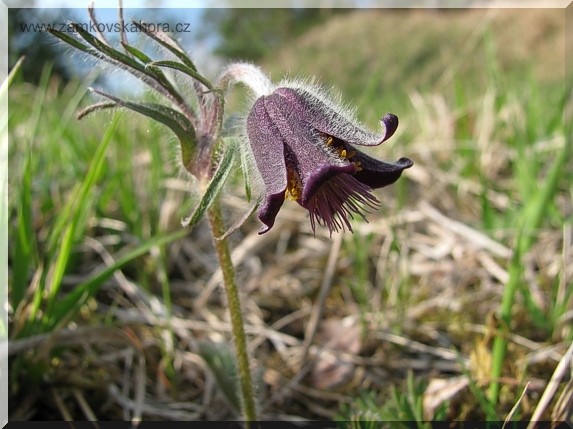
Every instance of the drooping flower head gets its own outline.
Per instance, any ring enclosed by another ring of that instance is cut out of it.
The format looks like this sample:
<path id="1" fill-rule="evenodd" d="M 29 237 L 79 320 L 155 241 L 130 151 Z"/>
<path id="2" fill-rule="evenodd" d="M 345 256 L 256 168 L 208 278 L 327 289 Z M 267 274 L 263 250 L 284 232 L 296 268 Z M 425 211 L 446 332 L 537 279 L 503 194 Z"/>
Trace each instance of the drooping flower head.
<path id="1" fill-rule="evenodd" d="M 294 200 L 309 211 L 311 225 L 314 231 L 317 224 L 324 225 L 332 232 L 347 229 L 352 231 L 350 220 L 356 215 L 365 218 L 364 213 L 379 206 L 379 202 L 371 190 L 392 184 L 399 178 L 403 170 L 414 165 L 410 159 L 402 158 L 394 163 L 379 161 L 357 150 L 353 145 L 368 146 L 379 145 L 393 135 L 398 125 L 398 118 L 392 114 L 385 115 L 380 121 L 382 132 L 378 134 L 368 131 L 354 119 L 353 112 L 343 107 L 314 85 L 286 81 L 274 87 L 258 69 L 248 64 L 235 64 L 233 80 L 240 81 L 252 88 L 256 98 L 246 120 L 246 132 L 257 169 L 265 185 L 264 198 L 257 214 L 263 225 L 258 234 L 266 233 L 274 224 L 276 217 L 286 198 Z"/>

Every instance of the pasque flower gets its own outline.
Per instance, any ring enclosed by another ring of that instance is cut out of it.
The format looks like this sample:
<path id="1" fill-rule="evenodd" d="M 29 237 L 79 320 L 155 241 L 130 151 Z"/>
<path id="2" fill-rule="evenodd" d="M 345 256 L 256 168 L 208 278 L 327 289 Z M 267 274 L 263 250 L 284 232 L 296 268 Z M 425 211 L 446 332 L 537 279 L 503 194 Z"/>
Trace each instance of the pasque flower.
<path id="1" fill-rule="evenodd" d="M 364 212 L 380 205 L 371 190 L 394 183 L 405 169 L 413 165 L 409 159 L 402 158 L 394 164 L 378 161 L 356 150 L 353 145 L 370 146 L 380 144 L 394 133 L 398 124 L 397 117 L 388 113 L 381 121 L 383 129 L 380 135 L 370 133 L 354 120 L 351 110 L 346 109 L 315 86 L 292 82 L 286 82 L 275 87 L 259 69 L 249 64 L 235 63 L 225 69 L 214 85 L 199 73 L 191 59 L 176 42 L 161 32 L 152 31 L 141 23 L 134 22 L 135 26 L 152 41 L 168 51 L 176 59 L 155 61 L 129 43 L 121 26 L 121 48 L 115 49 L 100 32 L 96 37 L 77 24 L 70 24 L 77 34 L 71 35 L 52 29 L 48 31 L 64 42 L 86 54 L 107 62 L 132 74 L 164 97 L 168 104 L 149 102 L 134 102 L 93 90 L 109 100 L 89 106 L 80 112 L 80 116 L 104 109 L 124 107 L 149 117 L 169 127 L 180 141 L 182 166 L 201 182 L 202 197 L 192 215 L 183 222 L 187 226 L 195 225 L 206 212 L 211 227 L 226 294 L 234 341 L 241 394 L 241 407 L 246 422 L 258 420 L 239 295 L 219 198 L 221 188 L 232 169 L 237 139 L 222 136 L 225 101 L 224 89 L 231 84 L 240 82 L 248 86 L 254 95 L 252 107 L 245 122 L 245 133 L 249 143 L 244 146 L 265 189 L 257 215 L 264 225 L 259 234 L 271 229 L 282 205 L 287 197 L 296 201 L 309 211 L 313 230 L 317 223 L 326 225 L 331 232 L 347 228 L 351 230 L 350 220 L 355 214 L 364 217 Z M 176 70 L 191 79 L 195 102 L 189 103 L 188 99 L 164 72 L 165 68 Z M 95 28 L 99 27 L 91 6 L 88 13 Z M 123 22 L 122 7 L 118 15 Z"/>
<path id="2" fill-rule="evenodd" d="M 276 217 L 286 198 L 294 200 L 309 211 L 311 225 L 314 231 L 316 224 L 325 225 L 331 232 L 347 229 L 352 231 L 350 220 L 356 215 L 362 217 L 370 209 L 377 209 L 380 203 L 371 190 L 392 184 L 399 178 L 403 170 L 412 166 L 413 162 L 407 158 L 401 158 L 395 163 L 379 161 L 356 149 L 355 145 L 364 146 L 379 145 L 393 135 L 398 125 L 398 118 L 392 114 L 385 115 L 380 121 L 383 130 L 378 134 L 368 131 L 354 119 L 353 111 L 341 106 L 338 100 L 331 98 L 315 85 L 298 82 L 283 82 L 275 87 L 255 68 L 246 64 L 235 65 L 235 75 L 254 90 L 255 100 L 246 120 L 246 132 L 255 164 L 264 184 L 264 198 L 258 211 L 258 217 L 264 225 L 258 234 L 266 233 L 274 224 Z"/>

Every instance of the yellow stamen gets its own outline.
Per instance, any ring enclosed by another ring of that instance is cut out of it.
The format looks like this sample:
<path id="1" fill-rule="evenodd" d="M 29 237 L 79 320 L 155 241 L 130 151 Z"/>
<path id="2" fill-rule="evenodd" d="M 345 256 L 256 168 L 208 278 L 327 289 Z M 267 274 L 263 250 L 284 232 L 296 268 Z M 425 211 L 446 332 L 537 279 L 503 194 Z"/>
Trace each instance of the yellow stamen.
<path id="1" fill-rule="evenodd" d="M 297 178 L 298 177 L 291 177 L 289 180 L 286 191 L 285 192 L 285 198 L 287 198 L 294 201 L 299 200 L 302 196 L 302 190 L 301 185 Z"/>
<path id="2" fill-rule="evenodd" d="M 341 146 L 336 148 L 337 151 L 340 158 L 341 157 L 343 159 L 348 159 L 353 157 L 356 153 L 355 151 L 348 151 Z"/>
<path id="3" fill-rule="evenodd" d="M 355 164 L 356 170 L 357 172 L 362 170 L 361 166 L 360 168 L 361 162 L 357 161 L 358 162 L 353 162 L 354 166 Z"/>
<path id="4" fill-rule="evenodd" d="M 329 136 L 326 141 L 326 145 L 329 146 L 333 143 L 333 138 Z"/>

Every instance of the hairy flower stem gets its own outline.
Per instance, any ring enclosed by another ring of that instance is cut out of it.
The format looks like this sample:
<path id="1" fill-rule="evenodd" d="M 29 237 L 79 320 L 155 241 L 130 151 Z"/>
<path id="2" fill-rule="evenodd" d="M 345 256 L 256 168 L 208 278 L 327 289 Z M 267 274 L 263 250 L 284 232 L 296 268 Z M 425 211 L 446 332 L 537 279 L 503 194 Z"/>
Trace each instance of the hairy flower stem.
<path id="1" fill-rule="evenodd" d="M 222 237 L 225 232 L 225 226 L 218 199 L 217 197 L 208 211 L 208 215 L 214 239 L 214 243 L 218 256 L 223 277 L 223 280 L 228 302 L 228 308 L 230 315 L 236 353 L 238 371 L 239 375 L 242 396 L 243 415 L 245 419 L 247 428 L 249 427 L 248 422 L 257 420 L 255 406 L 252 382 L 246 343 L 246 337 L 243 325 L 243 320 L 238 291 L 235 281 L 235 274 L 227 241 L 224 237 L 222 240 L 215 237 Z"/>

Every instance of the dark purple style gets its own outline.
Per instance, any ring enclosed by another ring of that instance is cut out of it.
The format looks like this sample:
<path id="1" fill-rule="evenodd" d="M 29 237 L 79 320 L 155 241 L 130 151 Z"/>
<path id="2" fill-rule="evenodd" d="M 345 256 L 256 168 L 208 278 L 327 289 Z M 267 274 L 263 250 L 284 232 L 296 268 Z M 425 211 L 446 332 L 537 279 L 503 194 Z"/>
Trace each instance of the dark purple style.
<path id="1" fill-rule="evenodd" d="M 247 132 L 256 164 L 266 187 L 265 199 L 258 211 L 258 216 L 264 225 L 258 234 L 266 233 L 273 225 L 280 209 L 286 198 L 294 200 L 309 211 L 311 225 L 314 231 L 316 223 L 329 227 L 330 233 L 346 228 L 352 232 L 350 221 L 355 214 L 364 218 L 364 212 L 379 207 L 379 202 L 372 193 L 372 189 L 384 187 L 393 183 L 399 178 L 403 170 L 412 166 L 413 162 L 407 158 L 401 158 L 395 163 L 381 162 L 355 149 L 353 145 L 372 146 L 379 145 L 393 135 L 398 125 L 398 118 L 392 114 L 385 115 L 380 122 L 383 128 L 381 134 L 370 133 L 353 120 L 345 117 L 344 112 L 321 97 L 301 87 L 293 88 L 280 87 L 270 94 L 257 99 L 247 119 Z"/>

